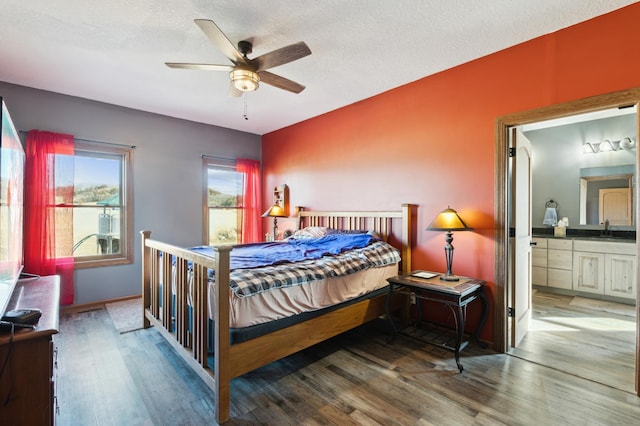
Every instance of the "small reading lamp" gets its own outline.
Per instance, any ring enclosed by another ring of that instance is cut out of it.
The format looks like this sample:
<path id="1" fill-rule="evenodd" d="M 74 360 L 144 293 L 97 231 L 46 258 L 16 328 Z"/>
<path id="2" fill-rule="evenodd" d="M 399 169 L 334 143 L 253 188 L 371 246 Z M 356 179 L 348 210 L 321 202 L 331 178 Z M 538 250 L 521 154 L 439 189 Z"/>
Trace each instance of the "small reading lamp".
<path id="1" fill-rule="evenodd" d="M 271 206 L 261 217 L 273 217 L 273 241 L 275 241 L 277 237 L 277 217 L 286 217 L 285 211 L 284 211 L 283 207 L 276 203 Z"/>
<path id="2" fill-rule="evenodd" d="M 446 244 L 444 248 L 446 257 L 447 271 L 445 275 L 441 275 L 440 279 L 444 281 L 458 281 L 459 277 L 455 276 L 452 272 L 452 264 L 454 247 L 452 246 L 453 236 L 452 231 L 470 231 L 474 229 L 470 227 L 463 221 L 455 210 L 448 207 L 448 208 L 440 212 L 426 229 L 429 231 L 446 231 Z"/>

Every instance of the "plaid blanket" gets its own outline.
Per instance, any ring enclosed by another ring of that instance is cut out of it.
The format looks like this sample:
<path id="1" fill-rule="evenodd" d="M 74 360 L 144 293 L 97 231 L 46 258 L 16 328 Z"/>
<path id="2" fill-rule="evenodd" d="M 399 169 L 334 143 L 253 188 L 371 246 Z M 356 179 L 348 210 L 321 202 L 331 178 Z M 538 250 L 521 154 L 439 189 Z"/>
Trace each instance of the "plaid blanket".
<path id="1" fill-rule="evenodd" d="M 239 297 L 245 297 L 278 288 L 290 287 L 325 278 L 348 275 L 369 268 L 383 266 L 400 262 L 400 256 L 398 250 L 383 241 L 376 241 L 366 247 L 352 250 L 333 256 L 325 256 L 320 259 L 248 269 L 237 269 L 230 272 L 230 282 L 231 290 Z"/>

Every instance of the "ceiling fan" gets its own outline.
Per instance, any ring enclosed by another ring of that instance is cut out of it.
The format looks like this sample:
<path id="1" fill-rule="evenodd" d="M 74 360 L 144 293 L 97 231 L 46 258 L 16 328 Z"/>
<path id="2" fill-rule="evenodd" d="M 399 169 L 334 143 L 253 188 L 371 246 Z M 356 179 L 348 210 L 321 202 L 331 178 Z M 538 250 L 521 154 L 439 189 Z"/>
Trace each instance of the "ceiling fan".
<path id="1" fill-rule="evenodd" d="M 165 62 L 167 66 L 171 68 L 222 71 L 228 71 L 231 82 L 228 96 L 234 97 L 241 96 L 243 92 L 256 90 L 261 82 L 295 93 L 300 93 L 306 87 L 298 83 L 265 70 L 282 65 L 310 55 L 312 50 L 302 41 L 270 52 L 250 60 L 247 55 L 252 53 L 252 43 L 245 40 L 238 42 L 238 49 L 236 49 L 226 36 L 212 20 L 202 19 L 194 19 L 195 22 L 210 40 L 234 65 L 183 63 Z"/>

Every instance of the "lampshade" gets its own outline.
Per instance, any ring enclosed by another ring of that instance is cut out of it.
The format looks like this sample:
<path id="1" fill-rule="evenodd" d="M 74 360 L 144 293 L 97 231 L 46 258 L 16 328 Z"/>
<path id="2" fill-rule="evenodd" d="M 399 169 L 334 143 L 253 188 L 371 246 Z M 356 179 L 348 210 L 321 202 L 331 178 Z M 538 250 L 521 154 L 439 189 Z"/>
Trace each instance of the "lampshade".
<path id="1" fill-rule="evenodd" d="M 258 88 L 260 79 L 258 74 L 254 72 L 249 70 L 239 69 L 235 69 L 230 72 L 230 77 L 233 84 L 235 88 L 241 91 L 253 91 Z"/>
<path id="2" fill-rule="evenodd" d="M 263 213 L 262 217 L 286 217 L 286 214 L 283 208 L 283 207 L 278 204 L 273 204 L 268 210 Z"/>
<path id="3" fill-rule="evenodd" d="M 613 151 L 614 149 L 612 144 L 609 140 L 605 140 L 601 142 L 599 146 L 599 151 L 602 152 L 606 152 Z"/>
<path id="4" fill-rule="evenodd" d="M 620 141 L 620 148 L 623 149 L 627 150 L 635 148 L 635 141 L 628 137 L 626 137 Z"/>
<path id="5" fill-rule="evenodd" d="M 474 229 L 470 227 L 463 221 L 455 210 L 448 207 L 448 208 L 440 212 L 436 217 L 430 224 L 426 229 L 432 231 L 470 231 Z"/>
<path id="6" fill-rule="evenodd" d="M 587 142 L 583 144 L 583 153 L 587 154 L 596 153 L 596 147 L 591 143 Z"/>

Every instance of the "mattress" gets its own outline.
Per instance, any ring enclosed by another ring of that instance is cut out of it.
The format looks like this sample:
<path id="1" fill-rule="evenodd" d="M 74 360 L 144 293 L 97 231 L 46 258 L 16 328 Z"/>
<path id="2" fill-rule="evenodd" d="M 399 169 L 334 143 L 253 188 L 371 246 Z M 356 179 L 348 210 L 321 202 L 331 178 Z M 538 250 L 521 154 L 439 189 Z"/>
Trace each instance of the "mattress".
<path id="1" fill-rule="evenodd" d="M 329 258 L 329 262 L 341 269 L 337 276 L 328 276 L 301 281 L 293 285 L 275 286 L 265 290 L 252 292 L 248 295 L 240 291 L 230 291 L 230 328 L 235 329 L 253 327 L 306 313 L 318 311 L 353 300 L 387 287 L 387 278 L 397 275 L 399 258 L 385 261 L 390 263 L 365 269 L 344 267 L 355 256 L 363 257 L 364 252 L 370 253 L 374 245 L 387 244 L 379 242 L 371 246 L 346 252 Z M 210 319 L 215 320 L 214 280 L 209 280 L 208 310 Z M 288 265 L 280 265 L 267 269 L 261 269 L 275 272 L 279 269 L 288 268 Z M 191 306 L 192 282 L 189 276 L 188 302 Z M 173 294 L 176 295 L 175 278 L 173 284 Z M 387 245 L 386 250 L 398 251 Z M 378 264 L 382 263 L 378 257 L 374 263 Z"/>
<path id="2" fill-rule="evenodd" d="M 347 275 L 316 280 L 304 285 L 281 288 L 267 292 L 263 292 L 249 297 L 239 297 L 234 293 L 230 292 L 230 327 L 235 328 L 240 328 L 252 326 L 278 320 L 306 312 L 319 310 L 348 301 L 378 290 L 388 285 L 386 279 L 398 274 L 398 264 L 392 264 L 385 266 L 363 270 Z M 210 291 L 209 312 L 213 311 L 214 301 L 210 298 L 214 291 Z"/>

